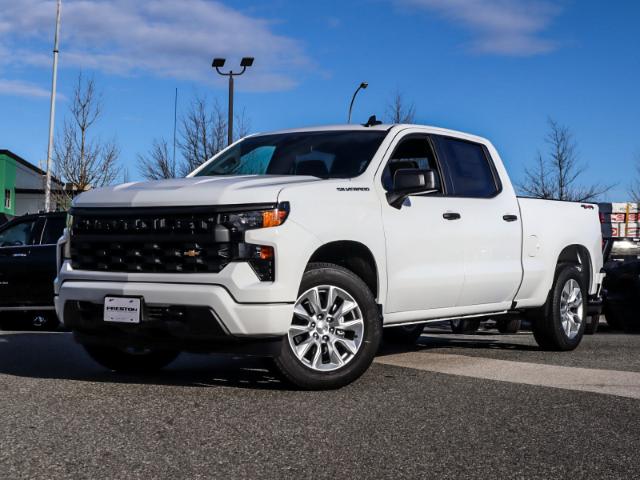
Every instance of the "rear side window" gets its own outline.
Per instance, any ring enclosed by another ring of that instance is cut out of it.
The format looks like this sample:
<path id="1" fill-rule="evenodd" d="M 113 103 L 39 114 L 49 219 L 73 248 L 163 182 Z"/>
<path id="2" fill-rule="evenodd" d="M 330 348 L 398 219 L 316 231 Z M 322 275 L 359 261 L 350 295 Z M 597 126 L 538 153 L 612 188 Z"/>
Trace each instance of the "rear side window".
<path id="1" fill-rule="evenodd" d="M 66 220 L 64 217 L 53 217 L 51 218 L 47 218 L 46 221 L 41 243 L 42 245 L 49 244 L 56 244 L 58 239 L 62 236 L 64 228 L 65 228 Z"/>
<path id="2" fill-rule="evenodd" d="M 455 196 L 483 198 L 489 198 L 494 196 L 500 191 L 493 168 L 487 153 L 482 145 L 475 143 L 448 137 L 435 137 L 440 156 L 445 162 L 451 187 L 451 194 Z"/>

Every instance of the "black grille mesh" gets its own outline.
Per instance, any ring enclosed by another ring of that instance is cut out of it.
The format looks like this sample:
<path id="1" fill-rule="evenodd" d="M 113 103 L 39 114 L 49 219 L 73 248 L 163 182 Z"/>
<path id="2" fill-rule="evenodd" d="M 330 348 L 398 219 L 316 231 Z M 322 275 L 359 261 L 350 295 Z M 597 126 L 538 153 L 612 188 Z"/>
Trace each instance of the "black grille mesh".
<path id="1" fill-rule="evenodd" d="M 74 215 L 73 219 L 71 243 L 71 261 L 73 269 L 125 272 L 156 273 L 195 273 L 218 272 L 227 265 L 232 255 L 232 245 L 228 243 L 216 243 L 214 234 L 218 219 L 218 213 L 178 213 L 164 214 L 160 212 L 137 215 L 129 214 L 125 217 L 104 214 L 94 215 L 90 213 Z"/>

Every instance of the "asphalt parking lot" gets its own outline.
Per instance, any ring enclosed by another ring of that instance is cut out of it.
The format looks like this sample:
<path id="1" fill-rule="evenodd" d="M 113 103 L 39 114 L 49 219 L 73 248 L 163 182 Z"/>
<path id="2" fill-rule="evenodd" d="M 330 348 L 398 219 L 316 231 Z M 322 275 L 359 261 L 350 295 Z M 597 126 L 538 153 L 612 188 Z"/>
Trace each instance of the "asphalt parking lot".
<path id="1" fill-rule="evenodd" d="M 0 471 L 3 478 L 308 478 L 608 478 L 637 478 L 640 462 L 640 336 L 605 332 L 586 337 L 578 350 L 570 353 L 539 352 L 529 332 L 505 336 L 485 331 L 473 336 L 453 336 L 445 329 L 427 329 L 416 347 L 410 350 L 384 350 L 361 381 L 335 392 L 297 392 L 280 383 L 261 360 L 184 354 L 169 369 L 153 377 L 120 376 L 103 370 L 89 359 L 68 333 L 0 332 Z"/>

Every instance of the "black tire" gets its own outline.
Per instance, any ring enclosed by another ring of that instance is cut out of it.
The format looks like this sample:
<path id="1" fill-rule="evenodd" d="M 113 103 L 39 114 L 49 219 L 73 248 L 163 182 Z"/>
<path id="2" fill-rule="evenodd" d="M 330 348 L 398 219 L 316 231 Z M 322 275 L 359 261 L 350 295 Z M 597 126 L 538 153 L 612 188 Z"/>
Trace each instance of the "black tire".
<path id="1" fill-rule="evenodd" d="M 466 335 L 474 334 L 479 329 L 481 321 L 478 319 L 458 319 L 456 320 L 451 320 L 450 325 L 453 333 L 458 334 L 468 334 Z"/>
<path id="2" fill-rule="evenodd" d="M 585 334 L 590 335 L 592 335 L 596 333 L 598 329 L 599 325 L 600 316 L 598 315 L 592 315 L 588 317 L 587 318 L 587 323 L 585 329 Z"/>
<path id="3" fill-rule="evenodd" d="M 129 373 L 138 374 L 151 373 L 160 370 L 172 362 L 179 354 L 179 352 L 170 350 L 150 350 L 138 352 L 128 352 L 124 350 L 112 347 L 84 345 L 86 351 L 92 359 L 102 366 L 110 370 L 120 373 Z"/>
<path id="4" fill-rule="evenodd" d="M 312 263 L 307 268 L 303 276 L 299 291 L 299 295 L 317 286 L 328 285 L 339 287 L 348 293 L 358 303 L 364 324 L 362 345 L 352 358 L 343 366 L 334 370 L 323 372 L 314 370 L 299 360 L 293 352 L 287 336 L 285 336 L 280 353 L 274 359 L 274 363 L 284 378 L 297 387 L 306 390 L 317 390 L 336 389 L 344 386 L 358 379 L 369 367 L 373 360 L 382 339 L 382 321 L 373 294 L 362 279 L 349 270 L 337 265 L 328 263 Z"/>
<path id="5" fill-rule="evenodd" d="M 558 351 L 567 351 L 574 350 L 580 343 L 584 334 L 586 323 L 586 303 L 587 295 L 583 273 L 579 266 L 572 264 L 561 264 L 557 267 L 553 286 L 546 303 L 533 317 L 532 328 L 535 340 L 543 350 Z M 562 291 L 566 283 L 571 280 L 575 280 L 582 292 L 583 306 L 583 316 L 575 336 L 571 339 L 562 328 L 560 306 Z"/>
<path id="6" fill-rule="evenodd" d="M 383 342 L 388 344 L 405 345 L 414 345 L 420 337 L 426 324 L 418 324 L 416 325 L 410 325 L 394 327 L 388 327 L 383 329 Z"/>
<path id="7" fill-rule="evenodd" d="M 610 305 L 605 301 L 603 308 L 603 313 L 608 326 L 615 330 L 624 330 L 625 324 L 624 318 L 621 314 L 620 309 Z"/>
<path id="8" fill-rule="evenodd" d="M 521 326 L 521 318 L 510 318 L 508 319 L 501 319 L 497 321 L 497 328 L 500 333 L 505 334 L 514 334 L 518 332 Z"/>
<path id="9" fill-rule="evenodd" d="M 27 314 L 30 322 L 31 329 L 39 331 L 51 331 L 56 330 L 60 326 L 60 322 L 55 312 L 53 311 L 48 311 L 44 312 L 35 312 L 31 314 Z"/>

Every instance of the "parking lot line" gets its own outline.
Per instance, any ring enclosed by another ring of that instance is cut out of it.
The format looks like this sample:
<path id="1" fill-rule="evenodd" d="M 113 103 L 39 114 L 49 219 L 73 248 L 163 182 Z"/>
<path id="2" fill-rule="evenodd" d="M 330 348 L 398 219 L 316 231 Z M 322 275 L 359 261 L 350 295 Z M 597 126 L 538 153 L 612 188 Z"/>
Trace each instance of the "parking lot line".
<path id="1" fill-rule="evenodd" d="M 640 373 L 623 371 L 581 368 L 482 358 L 462 355 L 421 352 L 409 352 L 378 357 L 375 362 L 382 364 L 440 373 L 507 382 L 605 394 L 636 399 L 640 399 Z"/>

